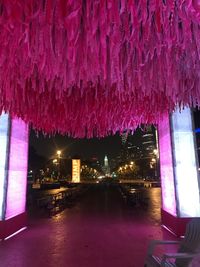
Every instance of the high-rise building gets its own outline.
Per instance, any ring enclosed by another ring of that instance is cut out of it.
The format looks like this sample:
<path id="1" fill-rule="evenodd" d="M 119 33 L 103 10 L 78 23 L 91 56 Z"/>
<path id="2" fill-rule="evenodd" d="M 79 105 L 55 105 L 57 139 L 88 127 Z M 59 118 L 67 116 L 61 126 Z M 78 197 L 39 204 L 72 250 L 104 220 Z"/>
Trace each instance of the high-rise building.
<path id="1" fill-rule="evenodd" d="M 157 145 L 157 141 L 156 130 L 154 126 L 150 125 L 142 129 L 138 128 L 134 133 L 135 134 L 127 134 L 127 138 L 124 138 L 124 133 L 122 136 L 122 147 L 121 154 L 119 160 L 119 166 L 124 164 L 128 164 L 132 161 L 133 161 L 139 166 L 140 164 L 140 169 L 141 177 L 147 177 L 145 176 L 155 177 L 153 178 L 158 177 L 158 156 L 157 152 L 158 150 Z"/>
<path id="2" fill-rule="evenodd" d="M 153 156 L 154 154 L 154 150 L 157 149 L 156 136 L 156 130 L 153 126 L 149 125 L 151 126 L 147 126 L 143 134 L 142 135 L 142 142 L 143 148 L 145 151 L 146 156 Z"/>
<path id="3" fill-rule="evenodd" d="M 107 155 L 105 155 L 104 162 L 104 167 L 107 168 L 108 166 L 108 160 Z"/>
<path id="4" fill-rule="evenodd" d="M 105 176 L 109 176 L 110 174 L 110 169 L 108 161 L 108 159 L 107 155 L 105 155 L 104 160 L 104 164 L 103 169 Z"/>

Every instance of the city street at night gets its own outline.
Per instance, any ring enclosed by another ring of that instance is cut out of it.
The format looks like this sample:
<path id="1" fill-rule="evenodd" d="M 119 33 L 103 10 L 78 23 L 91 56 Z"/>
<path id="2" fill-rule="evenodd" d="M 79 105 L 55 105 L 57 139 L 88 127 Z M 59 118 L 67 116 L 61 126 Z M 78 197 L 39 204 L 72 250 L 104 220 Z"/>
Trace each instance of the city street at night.
<path id="1" fill-rule="evenodd" d="M 148 200 L 148 206 L 144 206 L 138 205 L 134 206 L 128 205 L 122 196 L 119 189 L 119 185 L 97 184 L 90 187 L 86 194 L 76 201 L 75 205 L 50 218 L 42 216 L 40 218 L 34 217 L 34 213 L 30 216 L 28 228 L 24 231 L 8 240 L 4 241 L 0 243 L 0 260 L 1 266 L 10 267 L 42 267 L 44 266 L 73 267 L 143 267 L 147 248 L 150 239 L 172 239 L 176 238 L 160 226 L 160 188 L 143 189 Z"/>
<path id="2" fill-rule="evenodd" d="M 156 0 L 152 1 L 132 0 L 18 0 L 12 1 L 0 0 L 0 267 L 200 267 L 200 0 Z"/>

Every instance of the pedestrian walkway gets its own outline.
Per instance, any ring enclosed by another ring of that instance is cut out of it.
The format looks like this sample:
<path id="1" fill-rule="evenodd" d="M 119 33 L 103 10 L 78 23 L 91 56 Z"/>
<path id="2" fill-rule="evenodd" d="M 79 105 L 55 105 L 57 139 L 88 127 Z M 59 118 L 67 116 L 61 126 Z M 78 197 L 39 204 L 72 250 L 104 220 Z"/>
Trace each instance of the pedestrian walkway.
<path id="1" fill-rule="evenodd" d="M 147 194 L 150 199 L 149 206 L 145 209 L 141 207 L 128 207 L 121 196 L 117 186 L 96 185 L 92 187 L 88 192 L 74 207 L 65 210 L 61 213 L 51 218 L 35 218 L 31 216 L 28 229 L 16 236 L 6 241 L 0 242 L 0 266 L 3 267 L 93 267 L 143 267 L 144 263 L 144 259 L 148 243 L 150 239 L 176 239 L 160 226 L 160 188 L 147 189 Z"/>

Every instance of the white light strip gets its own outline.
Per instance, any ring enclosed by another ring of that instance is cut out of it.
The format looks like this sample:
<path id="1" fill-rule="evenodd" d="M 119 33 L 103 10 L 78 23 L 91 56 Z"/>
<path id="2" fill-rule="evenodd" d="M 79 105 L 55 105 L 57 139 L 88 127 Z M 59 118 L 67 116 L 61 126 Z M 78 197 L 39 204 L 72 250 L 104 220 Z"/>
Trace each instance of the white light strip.
<path id="1" fill-rule="evenodd" d="M 166 230 L 172 234 L 177 237 L 178 236 L 165 225 L 162 224 L 161 226 L 166 229 Z M 183 235 L 178 238 L 184 239 L 186 237 Z"/>
<path id="2" fill-rule="evenodd" d="M 172 234 L 177 237 L 177 235 L 165 225 L 162 224 L 161 226 L 166 229 L 166 230 Z"/>
<path id="3" fill-rule="evenodd" d="M 4 239 L 5 240 L 7 240 L 14 236 L 18 234 L 28 228 L 26 227 L 24 227 L 20 229 L 14 233 Z"/>
<path id="4" fill-rule="evenodd" d="M 0 117 L 0 219 L 1 221 L 4 217 L 4 213 L 3 209 L 5 194 L 5 188 L 6 170 L 7 152 L 7 147 L 8 141 L 9 135 L 8 137 L 9 123 L 9 117 L 7 114 L 3 113 Z"/>
<path id="5" fill-rule="evenodd" d="M 172 130 L 174 170 L 175 170 L 175 182 L 177 202 L 179 214 L 180 217 L 200 217 L 200 202 L 199 195 L 198 174 L 198 170 L 196 154 L 196 150 L 193 131 L 192 116 L 190 108 L 186 108 L 180 112 L 178 111 L 173 113 L 171 118 Z"/>

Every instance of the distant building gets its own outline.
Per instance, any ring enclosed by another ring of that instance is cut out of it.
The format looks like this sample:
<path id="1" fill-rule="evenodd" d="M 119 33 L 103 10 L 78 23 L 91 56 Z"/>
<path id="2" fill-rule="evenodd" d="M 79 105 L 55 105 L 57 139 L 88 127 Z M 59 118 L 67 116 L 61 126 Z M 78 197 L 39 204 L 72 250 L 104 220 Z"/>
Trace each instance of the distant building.
<path id="1" fill-rule="evenodd" d="M 118 158 L 118 166 L 125 164 L 129 164 L 132 161 L 136 163 L 140 168 L 139 172 L 141 176 L 145 178 L 146 176 L 155 177 L 153 178 L 158 177 L 158 173 L 159 165 L 158 167 L 157 149 L 158 151 L 157 145 L 157 141 L 156 130 L 154 126 L 150 125 L 151 126 L 148 126 L 143 129 L 138 128 L 134 133 L 135 134 L 129 134 L 125 135 L 123 132 L 121 139 L 122 138 L 121 146 L 122 146 L 121 152 L 119 157 Z"/>
<path id="2" fill-rule="evenodd" d="M 105 155 L 104 160 L 103 173 L 104 171 L 105 176 L 109 176 L 110 174 L 110 169 L 108 161 L 108 159 L 107 155 Z"/>
<path id="3" fill-rule="evenodd" d="M 155 149 L 157 149 L 156 138 L 156 132 L 155 127 L 151 126 L 147 126 L 144 130 L 138 129 L 137 129 L 133 135 L 130 133 L 127 137 L 126 142 L 122 141 L 122 148 L 123 152 L 122 152 L 124 160 L 126 161 L 143 158 L 150 157 L 153 155 Z"/>
<path id="4" fill-rule="evenodd" d="M 108 160 L 107 156 L 105 156 L 104 161 L 104 167 L 107 168 L 108 166 Z"/>
<path id="5" fill-rule="evenodd" d="M 145 152 L 146 156 L 154 156 L 154 152 L 156 148 L 157 149 L 156 132 L 155 128 L 152 126 L 147 126 L 144 133 L 142 135 L 142 145 Z"/>

